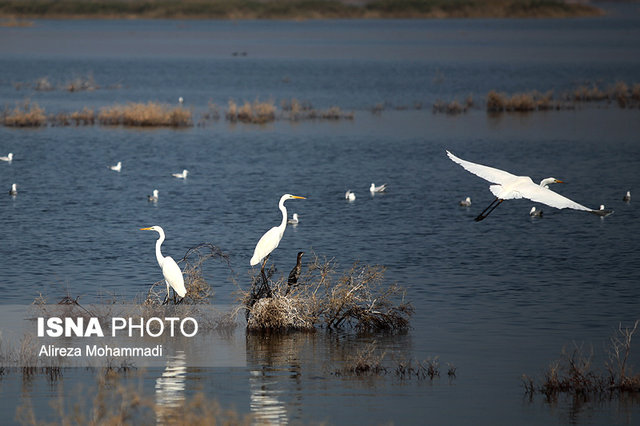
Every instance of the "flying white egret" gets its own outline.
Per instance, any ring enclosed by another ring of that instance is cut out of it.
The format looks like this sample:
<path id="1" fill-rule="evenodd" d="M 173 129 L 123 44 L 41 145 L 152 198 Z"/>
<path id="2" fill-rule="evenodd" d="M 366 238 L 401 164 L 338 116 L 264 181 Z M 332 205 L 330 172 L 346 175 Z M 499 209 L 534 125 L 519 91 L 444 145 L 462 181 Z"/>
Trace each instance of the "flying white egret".
<path id="1" fill-rule="evenodd" d="M 386 183 L 382 185 L 378 186 L 377 186 L 373 183 L 372 183 L 369 189 L 372 194 L 376 193 L 385 192 L 387 184 Z"/>
<path id="2" fill-rule="evenodd" d="M 158 200 L 159 191 L 156 189 L 153 190 L 153 195 L 148 195 L 148 201 L 151 202 L 157 202 Z"/>
<path id="3" fill-rule="evenodd" d="M 263 271 L 267 259 L 270 253 L 276 248 L 277 248 L 283 236 L 287 223 L 287 210 L 284 205 L 285 201 L 292 199 L 305 199 L 305 197 L 297 196 L 289 194 L 284 194 L 280 199 L 279 204 L 279 208 L 282 213 L 282 221 L 279 226 L 273 227 L 262 236 L 255 247 L 253 255 L 249 262 L 251 266 L 258 264 L 261 260 L 266 259 L 262 264 L 261 271 Z"/>
<path id="4" fill-rule="evenodd" d="M 8 155 L 6 156 L 0 156 L 0 160 L 3 161 L 11 162 L 13 158 L 13 153 L 8 153 Z"/>
<path id="5" fill-rule="evenodd" d="M 182 173 L 172 173 L 172 176 L 178 178 L 182 179 L 186 179 L 189 172 L 185 169 L 183 169 Z"/>
<path id="6" fill-rule="evenodd" d="M 17 195 L 17 184 L 15 183 L 13 183 L 10 190 L 9 191 L 9 195 L 10 195 L 14 196 Z"/>
<path id="7" fill-rule="evenodd" d="M 543 211 L 541 210 L 537 210 L 535 206 L 533 206 L 530 211 L 529 215 L 532 217 L 542 217 L 543 215 Z"/>
<path id="8" fill-rule="evenodd" d="M 294 225 L 299 223 L 298 213 L 293 213 L 293 215 L 291 219 L 288 219 L 288 223 L 290 224 L 294 224 Z"/>
<path id="9" fill-rule="evenodd" d="M 471 206 L 471 199 L 470 197 L 466 197 L 465 200 L 461 200 L 459 203 L 460 206 L 467 207 Z"/>
<path id="10" fill-rule="evenodd" d="M 549 178 L 545 179 L 536 185 L 529 176 L 517 176 L 502 170 L 470 162 L 459 158 L 448 151 L 446 151 L 449 158 L 460 165 L 468 171 L 494 184 L 490 186 L 490 190 L 496 197 L 490 205 L 475 218 L 476 221 L 484 220 L 500 203 L 507 199 L 513 199 L 526 198 L 536 202 L 545 204 L 552 207 L 560 209 L 569 208 L 588 212 L 603 216 L 612 213 L 612 211 L 606 210 L 596 210 L 586 207 L 550 190 L 544 186 L 549 183 L 562 182 L 554 178 Z"/>
<path id="11" fill-rule="evenodd" d="M 122 163 L 120 160 L 116 165 L 112 166 L 110 166 L 110 169 L 117 172 L 120 172 L 122 167 Z"/>
<path id="12" fill-rule="evenodd" d="M 186 293 L 182 272 L 174 259 L 169 256 L 163 257 L 161 250 L 161 246 L 166 237 L 162 227 L 158 226 L 151 226 L 153 227 L 142 228 L 139 230 L 149 230 L 158 232 L 159 236 L 158 240 L 156 242 L 156 255 L 157 261 L 162 270 L 163 276 L 164 276 L 167 288 L 167 299 L 165 303 L 168 302 L 170 294 L 170 287 L 181 297 L 185 297 Z M 175 294 L 174 296 L 174 304 L 175 302 Z"/>
<path id="13" fill-rule="evenodd" d="M 630 191 L 627 191 L 625 195 L 623 196 L 622 200 L 625 202 L 630 202 L 631 198 L 631 194 Z"/>
<path id="14" fill-rule="evenodd" d="M 354 192 L 353 192 L 349 189 L 345 194 L 345 199 L 347 199 L 349 201 L 354 201 L 356 198 L 356 196 Z"/>

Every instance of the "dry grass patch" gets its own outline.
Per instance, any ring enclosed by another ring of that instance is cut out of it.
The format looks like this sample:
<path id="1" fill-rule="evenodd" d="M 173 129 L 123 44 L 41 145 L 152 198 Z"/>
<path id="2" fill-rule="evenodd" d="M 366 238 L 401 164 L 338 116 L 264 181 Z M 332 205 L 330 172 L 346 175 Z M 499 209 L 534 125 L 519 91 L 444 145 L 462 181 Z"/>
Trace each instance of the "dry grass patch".
<path id="1" fill-rule="evenodd" d="M 274 121 L 276 117 L 276 113 L 277 109 L 272 101 L 262 102 L 256 99 L 253 103 L 245 101 L 243 105 L 238 105 L 235 101 L 230 99 L 228 102 L 228 107 L 225 115 L 228 121 L 235 122 L 239 121 L 245 123 L 263 124 Z"/>
<path id="2" fill-rule="evenodd" d="M 175 107 L 170 105 L 153 102 L 144 103 L 129 103 L 125 105 L 117 105 L 101 108 L 98 117 L 99 124 L 108 125 L 140 126 L 145 127 L 185 127 L 192 126 L 192 112 L 189 110 L 180 106 Z"/>
<path id="3" fill-rule="evenodd" d="M 574 348 L 570 351 L 563 349 L 561 359 L 552 362 L 544 373 L 544 378 L 539 385 L 534 379 L 526 375 L 522 378 L 525 389 L 528 394 L 542 393 L 550 400 L 555 400 L 560 393 L 585 396 L 606 394 L 612 396 L 640 392 L 640 374 L 634 374 L 631 367 L 628 363 L 631 352 L 631 342 L 640 322 L 636 321 L 632 327 L 624 328 L 620 325 L 610 341 L 608 360 L 605 364 L 606 373 L 595 370 L 592 365 L 593 355 L 593 349 L 585 350 L 583 346 L 574 345 Z"/>
<path id="4" fill-rule="evenodd" d="M 14 127 L 36 127 L 45 126 L 47 123 L 47 117 L 44 109 L 40 107 L 37 103 L 32 103 L 28 100 L 26 100 L 20 104 L 17 104 L 13 109 L 5 108 L 2 115 L 2 121 L 5 126 Z"/>

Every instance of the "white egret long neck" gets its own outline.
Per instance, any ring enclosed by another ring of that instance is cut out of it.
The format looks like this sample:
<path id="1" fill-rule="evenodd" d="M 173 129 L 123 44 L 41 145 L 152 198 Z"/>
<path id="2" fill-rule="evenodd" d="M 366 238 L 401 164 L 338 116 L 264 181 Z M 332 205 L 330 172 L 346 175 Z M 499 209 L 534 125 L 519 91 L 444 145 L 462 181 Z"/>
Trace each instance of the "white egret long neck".
<path id="1" fill-rule="evenodd" d="M 280 211 L 281 209 L 282 215 L 282 221 L 279 227 L 283 233 L 285 229 L 287 224 L 287 210 L 283 203 L 288 199 L 284 196 L 280 199 L 279 206 Z"/>
<path id="2" fill-rule="evenodd" d="M 157 261 L 160 267 L 162 267 L 164 261 L 164 257 L 162 255 L 161 250 L 161 246 L 163 242 L 165 239 L 165 235 L 162 229 L 160 229 L 156 231 L 159 233 L 159 237 L 156 243 L 156 255 Z"/>

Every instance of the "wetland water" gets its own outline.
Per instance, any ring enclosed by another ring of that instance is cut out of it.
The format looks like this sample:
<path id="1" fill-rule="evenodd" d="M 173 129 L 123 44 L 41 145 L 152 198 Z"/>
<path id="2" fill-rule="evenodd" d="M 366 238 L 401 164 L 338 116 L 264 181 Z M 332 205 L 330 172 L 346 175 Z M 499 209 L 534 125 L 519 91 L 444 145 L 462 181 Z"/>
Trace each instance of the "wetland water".
<path id="1" fill-rule="evenodd" d="M 606 343 L 620 322 L 625 326 L 640 318 L 639 254 L 640 214 L 637 201 L 621 202 L 626 190 L 640 194 L 640 110 L 607 105 L 580 105 L 573 110 L 489 116 L 481 105 L 488 90 L 561 92 L 586 83 L 640 82 L 640 18 L 637 7 L 626 6 L 600 18 L 558 20 L 332 21 L 283 22 L 161 21 L 38 21 L 30 28 L 0 28 L 0 99 L 8 107 L 28 97 L 51 113 L 129 102 L 175 102 L 181 95 L 197 115 L 211 101 L 225 108 L 227 100 L 305 99 L 319 109 L 336 105 L 355 113 L 354 120 L 292 122 L 281 120 L 262 126 L 228 123 L 223 119 L 183 130 L 114 128 L 101 126 L 14 129 L 0 126 L 0 156 L 13 151 L 14 162 L 0 164 L 0 189 L 18 183 L 19 196 L 0 200 L 3 233 L 0 251 L 2 304 L 27 306 L 40 292 L 55 300 L 69 292 L 89 304 L 105 293 L 131 300 L 161 276 L 152 251 L 156 237 L 137 229 L 160 224 L 167 234 L 162 253 L 179 259 L 189 247 L 207 240 L 227 252 L 238 283 L 248 285 L 249 258 L 260 235 L 280 220 L 276 200 L 286 191 L 309 199 L 288 201 L 289 214 L 299 213 L 300 225 L 289 228 L 271 259 L 286 274 L 300 249 L 335 258 L 344 269 L 356 261 L 387 266 L 386 280 L 402 284 L 415 308 L 411 330 L 400 335 L 294 334 L 264 338 L 237 330 L 232 342 L 245 341 L 246 366 L 191 368 L 179 355 L 167 361 L 167 369 L 148 369 L 138 380 L 160 406 L 201 392 L 224 405 L 277 422 L 436 424 L 635 424 L 640 416 L 638 402 L 621 400 L 580 403 L 569 398 L 552 403 L 524 396 L 521 374 L 537 376 L 573 342 L 593 345 L 597 365 L 602 364 Z M 537 221 L 527 216 L 532 203 L 518 199 L 504 203 L 483 223 L 472 220 L 492 199 L 487 182 L 468 173 L 445 157 L 445 148 L 465 159 L 540 179 L 550 176 L 569 182 L 554 190 L 592 208 L 604 204 L 616 212 L 607 217 L 544 208 L 545 216 Z M 443 370 L 439 379 L 401 382 L 391 374 L 377 378 L 339 377 L 333 374 L 348 354 L 374 340 L 387 357 L 439 358 Z M 49 402 L 95 380 L 85 369 L 71 369 L 53 386 L 43 376 L 26 383 L 17 372 L 0 377 L 3 412 L 10 412 L 29 397 L 39 418 L 50 418 Z M 236 290 L 227 267 L 213 265 L 206 270 L 218 305 L 234 304 Z M 55 86 L 89 74 L 100 87 L 92 92 L 35 91 L 27 84 L 45 76 Z M 437 99 L 463 99 L 472 93 L 478 105 L 462 116 L 432 115 L 430 106 Z M 370 197 L 369 183 L 389 184 L 388 194 Z M 186 167 L 191 172 L 186 182 L 170 176 Z M 455 380 L 446 378 L 447 362 L 458 368 Z M 161 192 L 158 204 L 145 199 L 155 187 Z M 357 192 L 353 204 L 343 200 L 347 188 Z M 474 201 L 470 209 L 457 206 L 466 195 Z M 370 110 L 380 102 L 387 107 L 378 115 Z M 122 173 L 107 169 L 122 160 Z M 640 369 L 639 349 L 630 362 Z M 174 386 L 165 386 L 167 370 Z"/>

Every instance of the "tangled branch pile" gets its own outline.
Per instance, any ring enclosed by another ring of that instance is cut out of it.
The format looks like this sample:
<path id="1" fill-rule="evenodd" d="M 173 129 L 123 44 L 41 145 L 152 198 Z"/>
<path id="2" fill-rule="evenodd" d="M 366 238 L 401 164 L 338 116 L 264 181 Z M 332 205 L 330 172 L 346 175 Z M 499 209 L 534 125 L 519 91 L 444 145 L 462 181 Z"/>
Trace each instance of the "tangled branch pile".
<path id="1" fill-rule="evenodd" d="M 268 282 L 266 287 L 262 276 L 254 277 L 251 289 L 242 295 L 242 301 L 247 311 L 247 326 L 249 330 L 271 331 L 312 330 L 317 326 L 335 329 L 351 327 L 359 331 L 399 330 L 408 328 L 413 309 L 410 303 L 404 300 L 404 290 L 396 284 L 385 285 L 383 281 L 384 277 L 384 267 L 356 264 L 339 276 L 336 263 L 332 260 L 320 260 L 315 254 L 312 262 L 308 264 L 298 280 L 297 285 L 290 285 L 282 278 L 275 282 Z"/>

